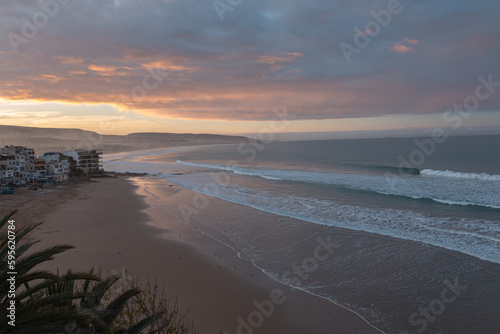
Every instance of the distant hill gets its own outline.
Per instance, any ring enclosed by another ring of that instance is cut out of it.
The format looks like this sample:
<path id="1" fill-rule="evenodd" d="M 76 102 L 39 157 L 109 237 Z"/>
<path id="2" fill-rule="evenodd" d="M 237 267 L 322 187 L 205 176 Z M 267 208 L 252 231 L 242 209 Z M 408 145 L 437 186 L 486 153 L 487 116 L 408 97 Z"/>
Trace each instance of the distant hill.
<path id="1" fill-rule="evenodd" d="M 79 140 L 87 138 L 91 136 L 99 135 L 95 132 L 88 131 L 77 129 L 69 129 L 47 128 L 12 126 L 0 125 L 0 139 L 4 138 L 6 139 L 19 138 L 23 138 L 27 139 L 31 138 L 40 139 L 52 138 L 70 140 Z"/>
<path id="2" fill-rule="evenodd" d="M 254 140 L 241 136 L 231 136 L 208 134 L 185 134 L 163 133 L 134 133 L 126 135 L 102 135 L 96 132 L 74 129 L 41 128 L 0 125 L 0 145 L 18 145 L 27 146 L 33 148 L 38 152 L 68 150 L 80 148 L 85 149 L 95 148 L 107 153 L 148 149 L 175 146 L 182 146 L 216 144 L 226 144 L 246 142 Z"/>
<path id="3" fill-rule="evenodd" d="M 104 136 L 106 140 L 118 142 L 139 142 L 162 143 L 183 143 L 185 142 L 202 144 L 209 143 L 237 143 L 248 140 L 248 138 L 240 136 L 232 136 L 208 134 L 183 134 L 161 133 L 134 133 L 124 136 Z"/>

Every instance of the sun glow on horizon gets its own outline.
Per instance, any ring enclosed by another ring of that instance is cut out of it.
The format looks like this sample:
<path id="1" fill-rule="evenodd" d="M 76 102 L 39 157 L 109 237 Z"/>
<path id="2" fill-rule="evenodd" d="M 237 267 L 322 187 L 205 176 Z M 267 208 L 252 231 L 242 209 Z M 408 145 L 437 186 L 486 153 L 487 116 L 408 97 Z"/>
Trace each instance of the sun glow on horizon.
<path id="1" fill-rule="evenodd" d="M 279 133 L 344 132 L 380 131 L 389 130 L 422 129 L 435 127 L 442 123 L 442 114 L 420 115 L 391 115 L 383 117 L 368 117 L 313 120 L 296 120 L 293 110 L 283 112 L 286 108 L 277 116 L 270 120 L 256 121 L 214 120 L 193 119 L 146 115 L 135 111 L 119 110 L 115 106 L 106 104 L 80 103 L 40 102 L 35 100 L 17 101 L 12 101 L 0 99 L 0 117 L 2 125 L 53 128 L 74 128 L 96 132 L 106 135 L 125 135 L 138 132 L 195 133 L 206 133 L 232 135 L 246 134 L 272 131 Z M 490 126 L 500 126 L 500 120 L 492 113 L 482 113 L 476 118 L 472 117 L 469 121 L 470 126 L 482 126 L 485 119 Z M 275 109 L 278 115 L 280 110 Z"/>

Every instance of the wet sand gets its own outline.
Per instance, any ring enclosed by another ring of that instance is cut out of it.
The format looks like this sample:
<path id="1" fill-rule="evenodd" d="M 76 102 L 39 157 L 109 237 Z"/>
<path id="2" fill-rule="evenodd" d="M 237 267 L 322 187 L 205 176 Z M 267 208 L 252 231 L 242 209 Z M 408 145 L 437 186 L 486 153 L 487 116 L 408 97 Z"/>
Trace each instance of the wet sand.
<path id="1" fill-rule="evenodd" d="M 189 310 L 188 315 L 202 333 L 346 333 L 379 333 L 356 315 L 328 301 L 297 290 L 292 290 L 268 277 L 246 260 L 194 227 L 185 225 L 176 209 L 180 203 L 193 197 L 192 192 L 164 181 L 159 180 L 147 182 L 163 188 L 162 198 L 155 197 L 157 192 L 148 191 L 143 178 L 136 178 L 134 182 L 124 178 L 111 179 L 99 179 L 91 183 L 67 186 L 63 189 L 43 193 L 21 192 L 10 199 L 0 199 L 0 213 L 4 214 L 14 208 L 22 209 L 15 217 L 18 227 L 42 220 L 46 222 L 34 231 L 32 238 L 43 240 L 35 247 L 41 248 L 60 243 L 70 244 L 77 247 L 58 256 L 47 265 L 47 269 L 65 271 L 69 269 L 86 271 L 93 267 L 117 273 L 125 272 L 141 280 L 150 280 L 159 282 L 172 302 L 177 298 L 182 312 Z M 170 205 L 157 205 L 159 201 L 166 201 Z"/>

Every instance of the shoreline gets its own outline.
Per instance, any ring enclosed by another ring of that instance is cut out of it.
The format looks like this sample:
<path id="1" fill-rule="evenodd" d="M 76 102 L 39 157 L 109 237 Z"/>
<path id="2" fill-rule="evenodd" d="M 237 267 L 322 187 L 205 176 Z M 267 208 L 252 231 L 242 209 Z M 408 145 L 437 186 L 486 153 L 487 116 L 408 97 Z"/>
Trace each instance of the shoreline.
<path id="1" fill-rule="evenodd" d="M 353 311 L 328 299 L 314 294 L 302 289 L 294 289 L 270 276 L 253 261 L 248 261 L 242 253 L 231 246 L 222 234 L 212 229 L 208 230 L 200 224 L 189 225 L 184 221 L 179 212 L 179 205 L 189 202 L 197 193 L 165 180 L 155 177 L 151 177 L 134 181 L 139 187 L 138 193 L 152 201 L 146 211 L 153 218 L 151 222 L 152 226 L 172 229 L 162 237 L 171 240 L 183 239 L 183 243 L 187 243 L 208 257 L 221 267 L 233 272 L 241 279 L 252 285 L 256 285 L 269 291 L 276 290 L 282 291 L 287 300 L 285 307 L 288 316 L 282 322 L 288 322 L 298 328 L 294 331 L 290 329 L 282 333 L 301 333 L 300 329 L 307 333 L 328 333 L 332 331 L 340 333 L 383 333 L 360 315 Z M 238 208 L 251 211 L 262 219 L 273 220 L 279 219 L 279 216 L 241 205 L 224 201 L 217 198 L 208 196 L 216 212 L 219 208 L 217 202 L 223 202 L 231 208 Z M 176 219 L 167 225 L 161 224 L 162 216 L 174 216 Z M 281 331 L 269 331 L 269 333 L 281 333 Z M 228 218 L 221 215 L 221 221 Z M 256 333 L 267 332 L 255 330 Z"/>
<path id="2" fill-rule="evenodd" d="M 93 267 L 116 273 L 125 272 L 143 281 L 147 279 L 165 284 L 166 296 L 172 301 L 177 297 L 181 314 L 189 310 L 188 316 L 202 333 L 237 333 L 252 330 L 256 333 L 325 333 L 334 330 L 340 333 L 376 333 L 373 329 L 351 313 L 329 302 L 300 291 L 286 292 L 286 302 L 280 304 L 283 300 L 285 287 L 214 242 L 201 234 L 185 228 L 173 219 L 165 220 L 154 213 L 155 207 L 148 203 L 146 194 L 140 193 L 138 185 L 144 178 L 134 180 L 119 178 L 99 179 L 88 184 L 72 185 L 46 195 L 36 194 L 31 196 L 21 208 L 14 218 L 22 225 L 32 224 L 37 219 L 46 221 L 32 233 L 31 238 L 42 241 L 35 248 L 42 248 L 58 243 L 67 243 L 77 247 L 59 255 L 43 269 L 66 271 L 68 268 L 86 271 Z M 189 190 L 161 181 L 174 193 L 166 200 L 171 201 L 178 195 L 189 196 Z M 154 227 L 160 221 L 169 224 L 171 229 Z M 172 231 L 176 231 L 176 237 L 180 228 L 182 240 L 175 240 Z M 227 261 L 235 261 L 238 271 L 227 265 Z M 204 252 L 193 245 L 197 243 L 208 247 Z M 213 249 L 224 261 L 210 255 Z M 321 311 L 315 314 L 308 312 L 312 307 Z M 260 313 L 260 319 L 255 312 L 264 307 Z M 244 274 L 250 272 L 250 278 Z M 269 302 L 273 301 L 273 308 Z"/>
<path id="3" fill-rule="evenodd" d="M 447 304 L 440 321 L 451 324 L 450 333 L 462 333 L 458 328 L 493 330 L 480 325 L 484 317 L 493 317 L 489 299 L 499 291 L 492 283 L 492 275 L 498 276 L 498 265 L 409 241 L 381 237 L 370 233 L 309 224 L 293 218 L 268 213 L 213 197 L 209 197 L 210 204 L 186 221 L 180 213 L 180 204 L 193 203 L 197 193 L 156 176 L 121 176 L 98 179 L 89 183 L 75 184 L 41 192 L 24 190 L 0 201 L 0 214 L 8 214 L 16 203 L 21 210 L 14 217 L 18 228 L 44 220 L 44 224 L 33 231 L 30 240 L 42 240 L 35 249 L 63 243 L 73 245 L 77 248 L 59 255 L 39 269 L 64 272 L 68 269 L 86 271 L 93 267 L 105 273 L 133 276 L 142 281 L 165 284 L 166 295 L 171 306 L 178 300 L 180 315 L 186 312 L 200 333 L 275 333 L 279 334 L 344 333 L 383 333 L 377 321 L 369 323 L 355 306 L 376 303 L 380 316 L 396 314 L 395 322 L 390 324 L 390 330 L 413 330 L 405 319 L 419 308 L 420 301 L 434 300 L 447 281 L 463 284 L 468 289 L 459 297 L 460 303 Z M 311 256 L 317 236 L 330 237 L 340 245 L 326 263 L 313 272 L 310 279 L 304 278 L 304 290 L 294 289 L 277 281 L 292 264 L 286 257 L 276 258 L 275 250 L 301 261 Z M 307 288 L 317 279 L 326 280 L 345 307 Z M 274 258 L 277 262 L 272 262 L 273 273 L 264 270 Z M 251 252 L 253 246 L 265 252 L 260 254 Z M 399 296 L 407 296 L 407 302 L 401 305 Z M 232 239 L 245 233 L 244 239 Z M 492 318 L 490 327 L 499 321 Z M 354 285 L 342 285 L 353 280 Z"/>

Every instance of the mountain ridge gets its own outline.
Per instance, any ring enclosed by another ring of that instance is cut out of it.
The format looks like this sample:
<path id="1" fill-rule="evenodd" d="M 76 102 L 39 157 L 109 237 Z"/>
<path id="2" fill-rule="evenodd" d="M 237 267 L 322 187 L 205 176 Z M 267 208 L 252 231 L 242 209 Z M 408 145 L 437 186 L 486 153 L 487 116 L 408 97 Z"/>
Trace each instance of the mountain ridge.
<path id="1" fill-rule="evenodd" d="M 105 153 L 110 153 L 124 151 L 129 151 L 176 146 L 204 145 L 217 144 L 232 144 L 253 141 L 253 139 L 241 136 L 214 134 L 177 133 L 147 132 L 132 133 L 125 135 L 104 135 L 96 132 L 74 128 L 48 128 L 4 125 L 0 125 L 0 137 L 5 145 L 19 145 L 31 147 L 37 150 L 54 151 L 78 149 L 97 149 L 101 150 Z"/>

